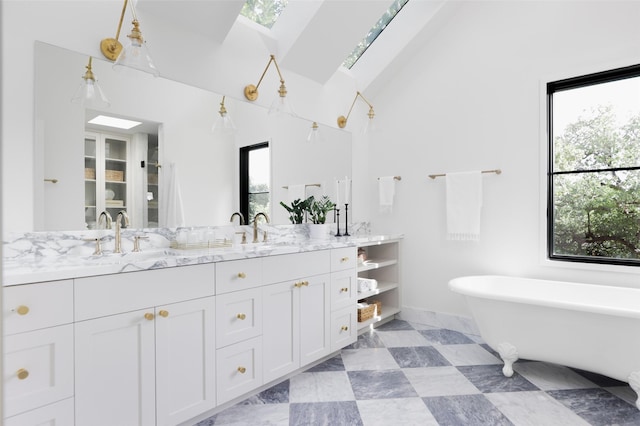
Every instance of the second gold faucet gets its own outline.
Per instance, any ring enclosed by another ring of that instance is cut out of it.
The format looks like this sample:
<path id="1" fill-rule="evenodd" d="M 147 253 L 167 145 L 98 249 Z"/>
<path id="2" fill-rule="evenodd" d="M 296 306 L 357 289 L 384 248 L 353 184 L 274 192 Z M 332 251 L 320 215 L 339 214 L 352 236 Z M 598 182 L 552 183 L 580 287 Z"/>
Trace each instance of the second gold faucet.
<path id="1" fill-rule="evenodd" d="M 255 243 L 259 242 L 258 239 L 258 223 L 257 221 L 260 216 L 264 217 L 265 220 L 267 224 L 269 223 L 269 219 L 267 215 L 263 212 L 259 212 L 254 216 L 253 223 L 253 241 L 251 242 Z M 266 242 L 267 237 L 267 233 L 265 230 L 263 241 Z"/>

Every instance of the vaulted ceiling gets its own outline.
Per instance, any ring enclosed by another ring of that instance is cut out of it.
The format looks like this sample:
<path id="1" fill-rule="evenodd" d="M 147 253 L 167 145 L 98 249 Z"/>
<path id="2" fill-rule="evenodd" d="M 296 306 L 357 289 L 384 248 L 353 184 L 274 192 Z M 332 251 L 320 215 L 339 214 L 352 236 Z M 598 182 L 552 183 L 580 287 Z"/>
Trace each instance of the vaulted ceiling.
<path id="1" fill-rule="evenodd" d="M 281 67 L 296 73 L 321 85 L 325 84 L 341 67 L 344 60 L 391 4 L 392 0 L 291 0 L 271 30 L 266 29 L 239 15 L 245 0 L 137 0 L 138 11 L 155 15 L 159 19 L 209 39 L 215 43 L 223 45 L 228 34 L 235 25 L 253 26 L 271 52 L 275 54 Z M 410 0 L 404 8 L 349 72 L 358 82 L 358 86 L 363 89 L 388 74 L 401 60 L 410 58 L 411 50 L 424 41 L 419 36 L 432 24 L 447 4 L 447 0 Z"/>

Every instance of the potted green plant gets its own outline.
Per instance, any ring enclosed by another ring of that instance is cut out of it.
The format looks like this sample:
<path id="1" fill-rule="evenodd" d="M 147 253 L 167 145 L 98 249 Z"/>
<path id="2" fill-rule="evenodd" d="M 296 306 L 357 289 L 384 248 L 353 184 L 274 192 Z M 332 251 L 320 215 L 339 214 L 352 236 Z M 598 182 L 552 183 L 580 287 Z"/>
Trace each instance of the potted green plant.
<path id="1" fill-rule="evenodd" d="M 309 230 L 310 238 L 315 239 L 324 239 L 328 234 L 328 225 L 324 222 L 326 222 L 327 213 L 331 211 L 335 208 L 335 204 L 330 200 L 328 196 L 324 195 L 317 201 L 312 195 L 308 208 L 308 215 L 312 225 L 309 226 Z"/>
<path id="2" fill-rule="evenodd" d="M 309 207 L 313 200 L 313 196 L 312 196 L 304 200 L 298 199 L 292 201 L 290 205 L 288 205 L 281 201 L 280 204 L 283 207 L 288 211 L 289 215 L 289 219 L 292 224 L 302 224 L 305 217 L 305 213 L 309 211 Z"/>

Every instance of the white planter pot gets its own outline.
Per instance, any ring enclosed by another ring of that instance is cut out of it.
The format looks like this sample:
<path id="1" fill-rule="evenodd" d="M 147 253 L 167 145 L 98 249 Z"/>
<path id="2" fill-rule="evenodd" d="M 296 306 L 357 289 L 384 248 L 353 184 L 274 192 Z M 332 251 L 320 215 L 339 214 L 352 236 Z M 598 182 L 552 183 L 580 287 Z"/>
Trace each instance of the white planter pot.
<path id="1" fill-rule="evenodd" d="M 329 224 L 309 224 L 309 238 L 318 240 L 323 239 L 327 239 L 329 234 Z"/>

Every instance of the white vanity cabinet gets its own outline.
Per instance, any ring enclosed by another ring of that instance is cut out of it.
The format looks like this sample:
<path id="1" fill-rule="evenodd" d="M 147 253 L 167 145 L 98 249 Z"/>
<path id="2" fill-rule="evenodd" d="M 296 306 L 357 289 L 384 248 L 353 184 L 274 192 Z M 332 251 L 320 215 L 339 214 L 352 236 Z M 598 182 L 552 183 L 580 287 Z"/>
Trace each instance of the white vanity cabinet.
<path id="1" fill-rule="evenodd" d="M 399 261 L 400 237 L 391 239 L 381 240 L 376 239 L 360 244 L 359 248 L 363 248 L 366 254 L 366 261 L 358 263 L 357 269 L 358 277 L 375 279 L 378 288 L 366 291 L 358 292 L 357 297 L 358 301 L 372 302 L 380 301 L 382 312 L 368 320 L 358 323 L 359 330 L 363 330 L 379 322 L 384 322 L 393 318 L 400 310 L 400 282 L 398 262 Z"/>
<path id="2" fill-rule="evenodd" d="M 330 249 L 311 252 L 264 258 L 263 315 L 263 341 L 264 345 L 263 360 L 265 382 L 277 379 L 309 363 L 319 359 L 331 353 L 330 337 Z"/>
<path id="3" fill-rule="evenodd" d="M 216 272 L 216 367 L 217 403 L 222 404 L 257 388 L 263 384 L 262 354 L 262 314 L 263 304 L 261 287 L 263 283 L 262 258 L 254 258 L 222 262 L 217 265 Z"/>
<path id="4" fill-rule="evenodd" d="M 75 329 L 75 426 L 121 425 L 174 425 L 215 407 L 215 327 L 214 264 L 199 265 L 76 279 L 74 288 L 76 324 Z"/>
<path id="5" fill-rule="evenodd" d="M 73 362 L 73 282 L 70 280 L 4 287 L 3 311 L 5 339 L 4 348 L 4 385 L 5 399 L 4 406 L 5 424 L 25 426 L 42 424 L 47 421 L 53 421 L 57 424 L 70 424 L 66 421 L 73 418 Z"/>
<path id="6" fill-rule="evenodd" d="M 332 250 L 331 266 L 331 351 L 336 351 L 356 341 L 357 339 L 357 312 L 355 306 L 357 299 L 357 277 L 356 273 L 357 253 L 355 246 L 347 248 Z"/>

